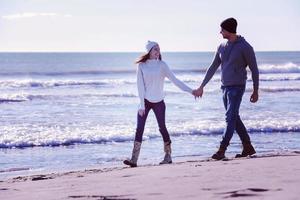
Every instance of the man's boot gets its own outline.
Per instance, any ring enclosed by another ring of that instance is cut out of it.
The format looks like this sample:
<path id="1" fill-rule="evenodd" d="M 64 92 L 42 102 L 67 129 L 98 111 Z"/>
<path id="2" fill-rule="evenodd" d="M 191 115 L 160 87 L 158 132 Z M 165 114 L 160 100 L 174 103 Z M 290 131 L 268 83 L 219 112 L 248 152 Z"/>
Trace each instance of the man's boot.
<path id="1" fill-rule="evenodd" d="M 248 143 L 243 143 L 243 150 L 241 154 L 236 154 L 236 156 L 234 157 L 238 158 L 250 156 L 256 153 L 255 149 L 254 148 L 251 143 L 252 142 L 246 142 Z"/>
<path id="2" fill-rule="evenodd" d="M 218 150 L 215 154 L 212 155 L 212 158 L 216 160 L 221 160 L 225 158 L 225 152 L 227 148 L 227 147 L 220 145 L 219 149 Z"/>
<path id="3" fill-rule="evenodd" d="M 137 162 L 139 155 L 141 147 L 141 142 L 139 142 L 135 141 L 134 144 L 133 150 L 132 152 L 132 156 L 130 160 L 125 160 L 122 162 L 126 165 L 129 165 L 131 167 L 137 167 Z"/>
<path id="4" fill-rule="evenodd" d="M 172 163 L 171 152 L 171 141 L 167 142 L 164 142 L 164 148 L 165 156 L 163 160 L 163 161 L 160 162 L 160 164 L 170 164 Z"/>

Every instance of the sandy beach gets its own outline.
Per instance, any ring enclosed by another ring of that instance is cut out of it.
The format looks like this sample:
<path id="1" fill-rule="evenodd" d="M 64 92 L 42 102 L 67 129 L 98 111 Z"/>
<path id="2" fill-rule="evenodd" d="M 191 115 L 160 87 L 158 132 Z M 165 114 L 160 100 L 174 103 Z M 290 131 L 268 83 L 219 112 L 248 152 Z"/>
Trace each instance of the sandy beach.
<path id="1" fill-rule="evenodd" d="M 294 200 L 299 199 L 300 173 L 300 155 L 298 151 L 285 154 L 259 155 L 251 158 L 235 159 L 228 158 L 222 161 L 202 160 L 188 160 L 184 162 L 179 162 L 169 165 L 148 165 L 135 168 L 120 167 L 114 168 L 94 169 L 90 170 L 48 174 L 23 177 L 17 177 L 0 182 L 0 197 L 4 200 L 12 199 L 17 200 L 26 199 L 42 199 L 46 200 L 63 199 L 116 199 L 120 200 L 129 199 L 251 199 Z"/>

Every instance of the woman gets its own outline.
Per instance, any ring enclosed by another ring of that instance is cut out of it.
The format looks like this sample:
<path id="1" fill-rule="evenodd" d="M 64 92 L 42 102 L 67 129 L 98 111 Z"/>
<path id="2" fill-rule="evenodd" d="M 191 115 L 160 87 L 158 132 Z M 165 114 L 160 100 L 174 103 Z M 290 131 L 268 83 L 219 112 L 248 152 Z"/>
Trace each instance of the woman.
<path id="1" fill-rule="evenodd" d="M 149 41 L 146 45 L 146 54 L 142 55 L 135 63 L 138 64 L 137 71 L 137 80 L 138 92 L 140 100 L 140 106 L 138 111 L 137 120 L 137 125 L 135 138 L 132 156 L 130 160 L 124 160 L 124 164 L 132 167 L 136 167 L 138 158 L 140 151 L 145 124 L 149 111 L 152 109 L 156 117 L 159 126 L 159 130 L 163 137 L 164 145 L 165 156 L 163 160 L 160 164 L 168 164 L 172 163 L 171 154 L 171 142 L 169 134 L 165 124 L 165 111 L 166 109 L 164 101 L 164 93 L 163 89 L 165 76 L 170 80 L 178 87 L 182 90 L 192 94 L 192 89 L 176 78 L 170 70 L 168 66 L 162 59 L 159 46 L 156 42 Z"/>

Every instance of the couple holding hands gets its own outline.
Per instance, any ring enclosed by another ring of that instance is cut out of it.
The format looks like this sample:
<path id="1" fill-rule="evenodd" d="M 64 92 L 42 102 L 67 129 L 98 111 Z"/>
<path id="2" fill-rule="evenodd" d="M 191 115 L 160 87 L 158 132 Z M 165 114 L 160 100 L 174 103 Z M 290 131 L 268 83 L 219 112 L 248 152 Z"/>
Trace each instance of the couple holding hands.
<path id="1" fill-rule="evenodd" d="M 124 164 L 136 168 L 142 142 L 142 138 L 147 117 L 150 110 L 152 109 L 158 122 L 159 130 L 163 138 L 165 155 L 163 161 L 159 164 L 168 164 L 172 163 L 171 152 L 171 140 L 165 122 L 165 113 L 166 107 L 164 101 L 164 93 L 163 89 L 165 76 L 173 83 L 182 90 L 192 94 L 195 98 L 203 96 L 205 86 L 213 76 L 221 64 L 221 86 L 223 97 L 223 101 L 225 109 L 225 119 L 226 125 L 219 148 L 212 156 L 213 159 L 220 160 L 225 158 L 225 152 L 235 131 L 237 132 L 242 142 L 243 148 L 242 153 L 235 156 L 238 157 L 246 157 L 256 153 L 254 148 L 251 143 L 249 135 L 239 115 L 239 109 L 245 89 L 247 78 L 247 65 L 251 71 L 253 83 L 253 92 L 249 100 L 254 103 L 258 100 L 258 95 L 259 73 L 253 48 L 242 36 L 236 34 L 237 22 L 234 18 L 229 18 L 220 23 L 221 29 L 220 33 L 227 42 L 219 45 L 214 57 L 213 61 L 207 70 L 204 78 L 199 88 L 195 90 L 192 89 L 176 78 L 168 66 L 162 59 L 158 43 L 149 40 L 146 46 L 146 53 L 136 61 L 137 66 L 137 81 L 138 93 L 140 100 L 140 105 L 137 116 L 137 125 L 132 155 L 131 159 L 124 160 Z"/>

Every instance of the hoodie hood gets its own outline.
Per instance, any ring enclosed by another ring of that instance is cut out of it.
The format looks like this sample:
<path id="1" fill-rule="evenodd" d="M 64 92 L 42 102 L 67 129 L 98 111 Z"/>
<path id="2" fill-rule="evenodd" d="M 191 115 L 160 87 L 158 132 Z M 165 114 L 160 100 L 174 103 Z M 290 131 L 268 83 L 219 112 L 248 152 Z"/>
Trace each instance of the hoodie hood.
<path id="1" fill-rule="evenodd" d="M 245 43 L 247 41 L 243 38 L 245 37 L 239 36 L 238 36 L 236 40 L 232 42 L 228 41 L 224 44 L 224 47 L 223 60 L 226 61 L 228 60 L 232 51 L 235 47 L 236 45 L 241 43 Z"/>

